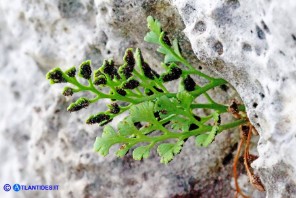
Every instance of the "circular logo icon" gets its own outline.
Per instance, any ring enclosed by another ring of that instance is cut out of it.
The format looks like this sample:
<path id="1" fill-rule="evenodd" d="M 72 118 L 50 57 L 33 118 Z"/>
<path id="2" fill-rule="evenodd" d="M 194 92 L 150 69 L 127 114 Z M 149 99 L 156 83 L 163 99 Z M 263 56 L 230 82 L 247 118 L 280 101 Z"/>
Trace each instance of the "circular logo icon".
<path id="1" fill-rule="evenodd" d="M 13 190 L 17 192 L 21 190 L 21 188 L 19 184 L 14 184 L 13 186 Z"/>
<path id="2" fill-rule="evenodd" d="M 5 184 L 3 188 L 4 190 L 8 192 L 9 191 L 11 190 L 11 186 L 9 184 Z"/>

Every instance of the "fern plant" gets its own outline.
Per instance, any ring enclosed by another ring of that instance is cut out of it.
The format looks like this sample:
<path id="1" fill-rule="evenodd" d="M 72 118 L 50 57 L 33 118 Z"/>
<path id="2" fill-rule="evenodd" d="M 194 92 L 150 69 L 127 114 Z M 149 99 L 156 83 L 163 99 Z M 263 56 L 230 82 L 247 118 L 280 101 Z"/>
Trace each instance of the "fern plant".
<path id="1" fill-rule="evenodd" d="M 160 74 L 151 68 L 144 58 L 140 49 L 127 49 L 123 58 L 122 66 L 116 67 L 113 60 L 105 60 L 102 67 L 93 69 L 89 60 L 82 63 L 77 72 L 75 66 L 63 72 L 60 68 L 55 68 L 46 75 L 51 84 L 60 83 L 67 83 L 71 85 L 64 88 L 63 95 L 70 96 L 79 92 L 90 92 L 94 94 L 93 98 L 81 97 L 66 109 L 70 112 L 78 111 L 91 105 L 102 99 L 111 99 L 107 111 L 92 115 L 86 120 L 86 124 L 98 124 L 104 127 L 102 135 L 96 138 L 93 149 L 105 157 L 113 145 L 121 145 L 115 155 L 122 157 L 132 148 L 134 160 L 140 160 L 149 156 L 151 149 L 156 147 L 162 163 L 169 163 L 182 149 L 183 145 L 189 137 L 194 137 L 197 146 L 205 147 L 214 141 L 216 135 L 224 130 L 239 126 L 248 122 L 244 112 L 244 106 L 233 103 L 231 107 L 215 102 L 207 92 L 216 87 L 227 83 L 224 79 L 211 77 L 197 70 L 182 56 L 177 39 L 171 41 L 161 27 L 161 23 L 150 16 L 147 19 L 149 31 L 144 39 L 146 42 L 153 43 L 159 46 L 157 51 L 165 56 L 161 65 L 166 71 Z M 240 114 L 234 121 L 222 124 L 220 115 L 229 111 L 233 114 Z M 126 113 L 125 117 L 118 124 L 116 129 L 107 124 L 117 116 Z M 168 83 L 179 79 L 179 86 L 177 92 L 170 92 L 167 88 Z M 207 84 L 200 86 L 191 77 L 195 75 L 207 80 Z M 196 109 L 211 109 L 211 114 L 205 116 L 197 115 Z M 196 99 L 202 95 L 207 99 L 208 103 L 198 103 Z M 85 79 L 87 83 L 80 83 L 76 77 Z"/>

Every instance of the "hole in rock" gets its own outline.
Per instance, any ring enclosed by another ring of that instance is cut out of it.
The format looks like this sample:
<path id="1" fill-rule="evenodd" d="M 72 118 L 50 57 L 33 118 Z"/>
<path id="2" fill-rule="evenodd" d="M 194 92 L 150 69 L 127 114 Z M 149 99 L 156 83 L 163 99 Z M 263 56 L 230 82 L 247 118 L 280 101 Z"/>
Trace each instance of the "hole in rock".
<path id="1" fill-rule="evenodd" d="M 214 44 L 213 49 L 213 50 L 219 54 L 220 55 L 224 54 L 223 53 L 223 46 L 221 42 L 219 41 L 218 41 Z"/>
<path id="2" fill-rule="evenodd" d="M 255 102 L 253 104 L 254 109 L 255 108 L 259 105 Z"/>

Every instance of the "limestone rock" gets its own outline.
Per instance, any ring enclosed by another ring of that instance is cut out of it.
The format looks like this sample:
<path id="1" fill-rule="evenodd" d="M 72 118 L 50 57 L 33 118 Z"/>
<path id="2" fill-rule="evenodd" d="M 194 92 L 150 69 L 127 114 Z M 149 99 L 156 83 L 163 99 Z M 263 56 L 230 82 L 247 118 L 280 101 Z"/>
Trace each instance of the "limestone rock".
<path id="1" fill-rule="evenodd" d="M 260 157 L 254 164 L 267 188 L 269 197 L 288 196 L 295 193 L 295 158 L 292 151 L 295 150 L 295 117 L 293 101 L 296 92 L 293 86 L 295 79 L 295 27 L 292 20 L 295 3 L 291 0 L 284 5 L 273 1 L 244 2 L 232 1 L 173 1 L 173 6 L 167 1 L 129 0 L 101 1 L 85 0 L 39 0 L 21 1 L 11 0 L 0 2 L 0 87 L 1 93 L 0 132 L 0 185 L 19 183 L 24 185 L 31 184 L 59 184 L 59 191 L 26 191 L 18 192 L 19 197 L 177 197 L 185 196 L 216 197 L 232 197 L 234 191 L 231 185 L 231 163 L 238 137 L 237 131 L 222 133 L 209 148 L 199 149 L 194 146 L 194 141 L 189 139 L 181 153 L 167 166 L 162 165 L 154 152 L 150 158 L 143 161 L 134 161 L 130 154 L 122 159 L 117 159 L 113 153 L 104 158 L 93 152 L 92 146 L 96 136 L 100 135 L 101 128 L 84 124 L 86 117 L 104 108 L 105 104 L 101 102 L 94 108 L 89 108 L 79 113 L 68 113 L 65 108 L 72 100 L 61 95 L 61 86 L 49 86 L 44 74 L 55 66 L 60 66 L 64 69 L 80 63 L 86 59 L 91 59 L 95 67 L 99 66 L 105 58 L 113 58 L 119 65 L 126 47 L 141 47 L 145 56 L 156 70 L 162 55 L 155 53 L 155 46 L 142 42 L 146 31 L 146 16 L 151 15 L 160 20 L 171 36 L 177 36 L 181 41 L 182 50 L 194 65 L 207 73 L 226 78 L 238 91 L 247 105 L 250 118 L 259 131 L 261 136 L 258 148 Z M 246 177 L 242 176 L 240 180 L 245 184 L 244 189 L 256 197 L 265 196 L 249 187 Z M 14 197 L 14 193 L 1 190 L 0 197 Z M 227 94 L 218 89 L 216 94 L 225 99 Z M 190 43 L 196 55 L 203 63 L 195 59 L 190 47 Z M 190 41 L 189 43 L 182 32 L 183 28 Z"/>
<path id="2" fill-rule="evenodd" d="M 229 1 L 188 1 L 176 0 L 172 2 L 177 8 L 186 25 L 185 32 L 197 57 L 205 62 L 209 67 L 209 72 L 226 79 L 235 87 L 247 107 L 248 116 L 261 135 L 258 147 L 260 158 L 253 164 L 266 187 L 268 197 L 292 197 L 296 191 L 296 154 L 296 130 L 295 125 L 296 121 L 295 104 L 296 90 L 295 86 L 296 80 L 296 36 L 296 26 L 294 20 L 295 16 L 296 2 L 291 0 L 284 3 L 277 1 Z"/>

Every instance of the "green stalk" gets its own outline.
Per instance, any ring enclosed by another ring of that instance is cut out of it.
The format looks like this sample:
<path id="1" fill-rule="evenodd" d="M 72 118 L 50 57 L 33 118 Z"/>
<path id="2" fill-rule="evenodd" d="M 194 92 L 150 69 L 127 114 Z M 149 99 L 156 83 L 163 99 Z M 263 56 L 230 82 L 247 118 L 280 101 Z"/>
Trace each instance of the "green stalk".
<path id="1" fill-rule="evenodd" d="M 190 108 L 191 107 L 193 109 L 198 108 L 207 109 L 211 109 L 219 111 L 221 113 L 229 112 L 228 111 L 228 106 L 223 105 L 215 103 L 216 104 L 191 104 Z M 239 105 L 238 108 L 239 111 L 245 111 L 245 106 L 243 105 Z"/>
<path id="2" fill-rule="evenodd" d="M 206 109 L 211 109 L 219 111 L 220 113 L 227 112 L 228 107 L 227 106 L 215 103 L 216 104 L 191 104 L 190 108 L 191 107 L 193 109 L 199 108 Z"/>
<path id="3" fill-rule="evenodd" d="M 215 87 L 222 85 L 227 83 L 228 82 L 223 79 L 215 79 L 211 81 L 211 82 L 204 86 L 199 89 L 196 90 L 191 92 L 191 94 L 195 97 L 197 97 L 209 90 L 214 88 Z"/>

